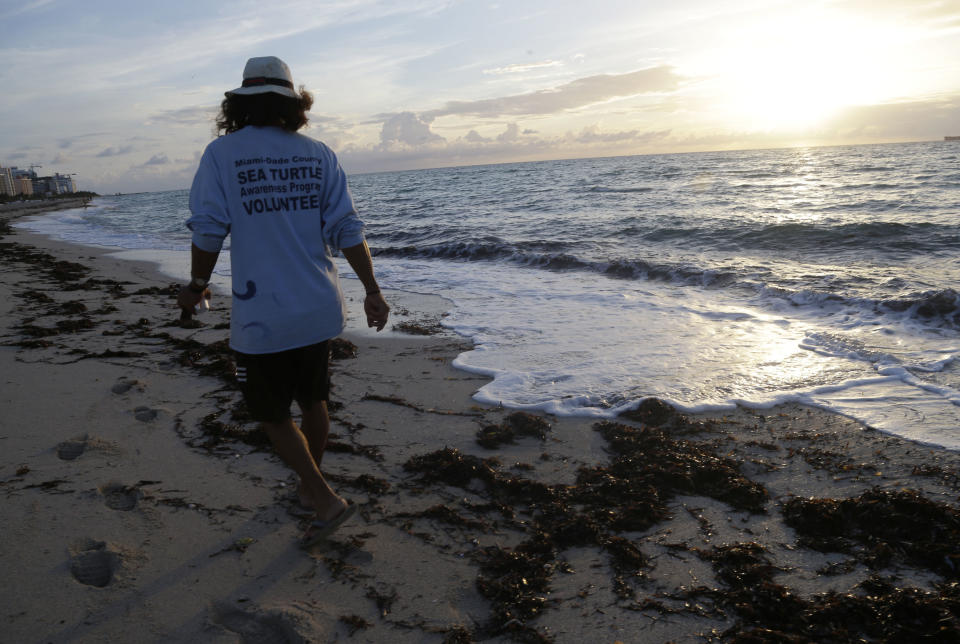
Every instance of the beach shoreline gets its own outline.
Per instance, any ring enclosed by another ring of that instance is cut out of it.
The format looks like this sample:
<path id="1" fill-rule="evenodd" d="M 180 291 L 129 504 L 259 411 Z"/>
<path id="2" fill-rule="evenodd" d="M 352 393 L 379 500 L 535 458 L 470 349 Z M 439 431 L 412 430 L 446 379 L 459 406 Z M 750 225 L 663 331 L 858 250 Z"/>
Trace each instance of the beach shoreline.
<path id="1" fill-rule="evenodd" d="M 306 553 L 295 546 L 304 523 L 290 495 L 293 480 L 239 406 L 226 342 L 226 303 L 188 329 L 178 325 L 174 285 L 151 264 L 118 259 L 104 249 L 72 245 L 15 229 L 1 231 L 0 330 L 3 373 L 0 479 L 5 544 L 0 559 L 10 577 L 2 592 L 1 641 L 238 641 L 260 635 L 282 641 L 557 641 L 688 642 L 701 641 L 778 641 L 775 631 L 799 638 L 832 631 L 815 616 L 833 611 L 836 623 L 859 634 L 855 609 L 899 602 L 921 614 L 920 622 L 899 626 L 914 635 L 942 627 L 958 635 L 960 559 L 943 544 L 957 543 L 960 454 L 875 432 L 841 416 L 797 405 L 688 417 L 652 402 L 613 421 L 525 414 L 477 404 L 470 397 L 488 379 L 453 368 L 452 360 L 470 344 L 437 325 L 443 309 L 428 297 L 389 293 L 410 327 L 434 334 L 348 332 L 333 366 L 332 442 L 323 466 L 336 488 L 362 505 L 359 514 L 329 541 Z M 925 523 L 936 561 L 907 546 L 897 522 Z M 855 518 L 889 522 L 890 529 L 873 536 Z M 362 292 L 346 283 L 351 314 L 358 314 Z M 893 630 L 897 625 L 877 620 L 862 627 Z"/>

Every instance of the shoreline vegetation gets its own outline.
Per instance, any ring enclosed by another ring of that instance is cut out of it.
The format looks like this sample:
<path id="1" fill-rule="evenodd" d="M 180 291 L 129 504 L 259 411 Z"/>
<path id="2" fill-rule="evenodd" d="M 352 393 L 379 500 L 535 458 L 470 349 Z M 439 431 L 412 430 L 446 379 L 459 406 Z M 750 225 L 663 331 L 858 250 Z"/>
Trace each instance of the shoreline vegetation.
<path id="1" fill-rule="evenodd" d="M 222 307 L 182 325 L 175 307 L 176 285 L 146 264 L 117 260 L 101 249 L 66 244 L 11 228 L 8 219 L 31 211 L 0 208 L 0 360 L 4 375 L 0 469 L 4 539 L 0 565 L 7 571 L 0 636 L 3 641 L 181 641 L 556 642 L 761 642 L 960 641 L 960 454 L 882 434 L 838 415 L 796 405 L 689 417 L 654 399 L 614 420 L 554 417 L 477 405 L 470 395 L 487 380 L 455 369 L 450 362 L 470 345 L 438 324 L 440 313 L 414 294 L 389 293 L 400 319 L 386 335 L 351 329 L 334 344 L 331 405 L 332 427 L 324 468 L 334 486 L 361 506 L 356 517 L 328 541 L 305 553 L 295 544 L 306 520 L 297 508 L 294 478 L 270 451 L 266 437 L 245 414 L 233 382 L 224 294 L 214 294 Z M 363 292 L 347 292 L 354 314 Z"/>
<path id="2" fill-rule="evenodd" d="M 10 197 L 0 195 L 0 217 L 9 219 L 26 215 L 87 206 L 91 200 L 99 196 L 97 193 L 87 192 L 76 192 L 47 197 L 35 196 L 26 196 Z"/>

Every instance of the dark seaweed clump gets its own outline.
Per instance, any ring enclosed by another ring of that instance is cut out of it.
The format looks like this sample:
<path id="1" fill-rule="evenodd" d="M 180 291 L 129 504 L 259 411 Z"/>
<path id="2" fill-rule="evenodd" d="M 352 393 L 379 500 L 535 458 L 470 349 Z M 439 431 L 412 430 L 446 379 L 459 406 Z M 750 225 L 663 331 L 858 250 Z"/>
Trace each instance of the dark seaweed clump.
<path id="1" fill-rule="evenodd" d="M 472 456 L 464 454 L 456 449 L 446 448 L 424 455 L 413 457 L 404 464 L 404 469 L 411 472 L 418 473 L 421 481 L 427 483 L 440 482 L 459 487 L 466 487 L 473 478 L 478 478 L 488 484 L 496 480 L 497 474 L 493 468 L 498 464 L 495 459 L 482 460 Z"/>
<path id="2" fill-rule="evenodd" d="M 629 420 L 642 423 L 649 426 L 660 426 L 664 424 L 676 415 L 676 410 L 664 401 L 654 398 L 649 398 L 642 401 L 636 410 L 629 410 L 620 414 L 620 417 Z"/>
<path id="3" fill-rule="evenodd" d="M 739 621 L 721 635 L 722 641 L 740 644 L 801 644 L 816 643 L 859 644 L 863 642 L 899 642 L 905 644 L 917 642 L 959 642 L 960 635 L 960 583 L 942 584 L 935 593 L 913 588 L 901 588 L 882 578 L 874 576 L 859 584 L 853 593 L 825 593 L 804 601 L 771 579 L 778 569 L 770 563 L 764 548 L 756 543 L 739 543 L 698 552 L 700 557 L 710 561 L 726 589 L 695 588 L 672 598 L 683 601 L 710 599 L 717 608 L 733 610 Z"/>
<path id="4" fill-rule="evenodd" d="M 372 625 L 361 617 L 354 615 L 339 616 L 339 621 L 347 626 L 349 630 L 348 635 L 349 637 L 353 637 L 357 631 L 370 628 Z"/>
<path id="5" fill-rule="evenodd" d="M 549 590 L 552 573 L 557 558 L 556 547 L 542 533 L 510 550 L 493 546 L 484 549 L 479 556 L 482 570 L 477 579 L 477 588 L 493 605 L 492 623 L 499 625 L 494 631 L 511 633 L 521 641 L 547 641 L 530 628 L 524 628 L 523 622 L 539 615 L 547 605 L 546 594 Z"/>
<path id="6" fill-rule="evenodd" d="M 547 608 L 546 594 L 554 571 L 566 568 L 561 553 L 567 548 L 590 545 L 602 548 L 609 558 L 616 593 L 624 599 L 635 595 L 629 580 L 640 577 L 649 565 L 648 557 L 630 540 L 619 535 L 619 531 L 644 531 L 670 516 L 669 502 L 677 494 L 701 495 L 721 500 L 741 511 L 762 512 L 768 496 L 765 488 L 743 477 L 736 462 L 718 456 L 688 441 L 676 440 L 659 430 L 605 422 L 593 426 L 607 439 L 612 457 L 607 465 L 580 469 L 575 484 L 545 484 L 502 472 L 496 459 L 481 459 L 450 448 L 411 458 L 403 468 L 418 475 L 421 482 L 439 482 L 477 492 L 476 482 L 482 483 L 483 492 L 496 508 L 514 508 L 532 518 L 523 523 L 508 512 L 500 511 L 513 528 L 526 532 L 529 537 L 512 549 L 493 546 L 483 549 L 478 557 L 480 568 L 477 584 L 480 592 L 493 603 L 493 616 L 482 629 L 485 636 L 509 633 L 512 638 L 541 641 L 544 636 L 525 623 Z M 696 425 L 686 421 L 688 431 L 696 431 Z"/>
<path id="7" fill-rule="evenodd" d="M 243 429 L 242 425 L 238 423 L 230 423 L 220 420 L 220 416 L 224 414 L 226 410 L 220 410 L 204 416 L 198 423 L 198 427 L 203 434 L 200 438 L 187 441 L 190 446 L 206 449 L 211 451 L 225 446 L 229 447 L 229 442 L 238 441 L 257 449 L 266 449 L 272 445 L 268 435 L 260 426 L 248 431 Z"/>
<path id="8" fill-rule="evenodd" d="M 735 508 L 755 513 L 763 512 L 768 495 L 764 487 L 744 477 L 737 462 L 717 455 L 695 443 L 674 439 L 661 430 L 646 428 L 639 429 L 611 422 L 602 422 L 594 426 L 608 441 L 610 449 L 616 456 L 608 467 L 588 470 L 580 475 L 595 484 L 619 493 L 630 491 L 636 492 L 645 485 L 654 489 L 650 494 L 690 494 L 710 497 L 724 502 Z"/>
<path id="9" fill-rule="evenodd" d="M 802 545 L 819 550 L 851 553 L 867 565 L 877 568 L 903 561 L 940 574 L 948 580 L 934 586 L 934 591 L 908 588 L 876 575 L 866 580 L 849 593 L 825 593 L 804 601 L 773 580 L 779 569 L 771 563 L 764 548 L 756 543 L 734 544 L 696 552 L 700 557 L 711 562 L 725 589 L 696 588 L 671 597 L 681 601 L 711 599 L 716 609 L 732 611 L 738 618 L 737 624 L 722 634 L 723 641 L 741 644 L 901 642 L 960 642 L 960 584 L 957 566 L 960 537 L 960 512 L 947 505 L 924 498 L 914 490 L 890 491 L 875 489 L 850 499 L 793 499 L 783 506 L 785 521 L 797 531 Z"/>
<path id="10" fill-rule="evenodd" d="M 414 335 L 435 335 L 443 332 L 445 328 L 437 321 L 429 321 L 421 322 L 405 321 L 394 324 L 392 328 L 399 332 Z"/>
<path id="11" fill-rule="evenodd" d="M 498 425 L 487 425 L 477 432 L 477 443 L 484 447 L 492 449 L 506 443 L 514 443 L 517 437 L 528 436 L 544 440 L 551 425 L 542 417 L 524 412 L 515 412 L 506 417 L 503 422 Z"/>
<path id="12" fill-rule="evenodd" d="M 784 505 L 783 512 L 786 522 L 798 532 L 804 545 L 820 551 L 833 551 L 854 554 L 869 567 L 878 568 L 900 561 L 922 566 L 950 580 L 960 580 L 960 511 L 933 501 L 912 490 L 890 491 L 875 489 L 852 499 L 793 499 Z"/>
<path id="13" fill-rule="evenodd" d="M 341 338 L 335 338 L 330 341 L 330 356 L 332 360 L 352 359 L 357 357 L 357 353 L 358 349 L 356 345 L 348 340 Z"/>
<path id="14" fill-rule="evenodd" d="M 178 361 L 181 365 L 192 368 L 202 375 L 217 378 L 228 385 L 232 389 L 236 388 L 235 377 L 236 369 L 233 352 L 230 348 L 227 340 L 221 340 L 207 344 L 202 343 L 192 339 L 182 339 L 163 333 L 149 334 L 149 336 L 164 339 L 180 352 Z"/>

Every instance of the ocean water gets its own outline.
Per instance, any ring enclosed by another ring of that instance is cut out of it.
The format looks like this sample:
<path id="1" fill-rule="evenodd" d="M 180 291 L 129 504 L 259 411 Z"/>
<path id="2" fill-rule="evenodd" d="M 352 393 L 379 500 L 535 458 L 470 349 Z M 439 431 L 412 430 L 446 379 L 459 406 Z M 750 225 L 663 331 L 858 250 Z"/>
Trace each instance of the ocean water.
<path id="1" fill-rule="evenodd" d="M 612 416 L 654 395 L 688 411 L 721 411 L 739 404 L 761 408 L 792 400 L 833 410 L 894 434 L 960 450 L 960 174 L 960 144 L 929 143 L 657 155 L 480 166 L 351 176 L 350 180 L 383 287 L 441 295 L 453 304 L 443 323 L 476 343 L 455 361 L 456 366 L 494 378 L 476 394 L 484 402 L 563 415 Z M 98 198 L 90 209 L 52 213 L 19 225 L 69 241 L 154 252 L 177 252 L 177 278 L 185 265 L 187 191 Z M 229 275 L 229 265 L 222 261 L 217 272 Z"/>

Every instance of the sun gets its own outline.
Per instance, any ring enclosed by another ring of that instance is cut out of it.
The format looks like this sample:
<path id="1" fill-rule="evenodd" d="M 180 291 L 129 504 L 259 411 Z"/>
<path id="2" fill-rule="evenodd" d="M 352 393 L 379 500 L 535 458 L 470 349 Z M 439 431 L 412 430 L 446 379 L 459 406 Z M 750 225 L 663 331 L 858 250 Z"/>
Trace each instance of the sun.
<path id="1" fill-rule="evenodd" d="M 723 87 L 722 108 L 737 126 L 760 130 L 801 130 L 822 122 L 845 107 L 878 101 L 890 94 L 883 71 L 891 52 L 883 50 L 887 27 L 857 18 L 812 13 L 793 13 L 745 26 L 739 39 L 727 51 L 720 81 Z"/>

